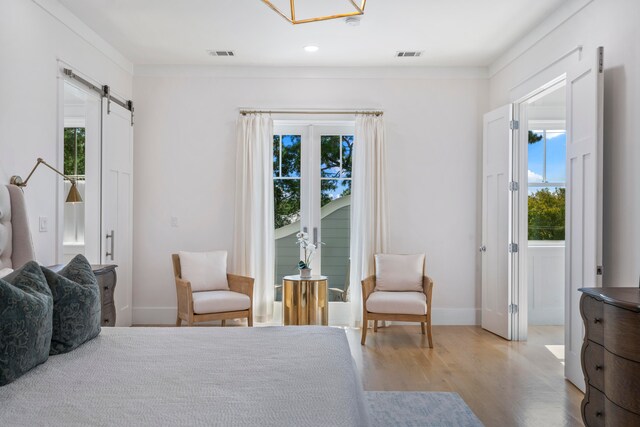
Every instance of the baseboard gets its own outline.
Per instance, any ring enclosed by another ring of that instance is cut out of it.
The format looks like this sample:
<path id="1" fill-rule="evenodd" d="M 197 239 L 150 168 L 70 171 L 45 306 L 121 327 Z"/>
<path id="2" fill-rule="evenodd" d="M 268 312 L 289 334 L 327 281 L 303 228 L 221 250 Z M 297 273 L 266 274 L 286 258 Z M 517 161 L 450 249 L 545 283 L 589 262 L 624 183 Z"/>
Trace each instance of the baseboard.
<path id="1" fill-rule="evenodd" d="M 434 325 L 480 325 L 480 309 L 472 308 L 434 308 L 432 318 Z M 174 325 L 176 320 L 176 307 L 133 307 L 133 324 L 138 325 Z M 349 313 L 346 306 L 341 303 L 330 303 L 329 312 L 330 323 L 333 325 L 347 325 L 349 320 Z M 274 310 L 274 318 L 272 323 L 280 324 L 282 320 L 281 309 L 281 303 L 276 303 Z"/>

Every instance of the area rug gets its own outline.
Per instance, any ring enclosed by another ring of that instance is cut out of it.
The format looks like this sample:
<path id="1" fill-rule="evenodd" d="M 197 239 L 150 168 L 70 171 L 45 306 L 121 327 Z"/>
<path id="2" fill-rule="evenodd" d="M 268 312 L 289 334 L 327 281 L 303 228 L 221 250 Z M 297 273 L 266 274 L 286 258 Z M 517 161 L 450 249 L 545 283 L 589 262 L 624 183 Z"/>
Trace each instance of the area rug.
<path id="1" fill-rule="evenodd" d="M 369 391 L 364 393 L 372 427 L 402 426 L 413 427 L 433 426 L 444 427 L 473 427 L 484 426 L 481 422 L 457 393 L 449 392 L 381 392 Z"/>

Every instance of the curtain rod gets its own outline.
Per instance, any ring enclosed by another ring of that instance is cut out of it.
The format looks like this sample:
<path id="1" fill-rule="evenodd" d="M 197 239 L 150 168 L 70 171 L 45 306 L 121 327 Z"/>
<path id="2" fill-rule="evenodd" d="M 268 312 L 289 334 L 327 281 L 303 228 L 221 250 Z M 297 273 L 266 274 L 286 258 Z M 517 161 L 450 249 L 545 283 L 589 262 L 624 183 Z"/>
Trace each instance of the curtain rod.
<path id="1" fill-rule="evenodd" d="M 384 114 L 383 111 L 362 111 L 358 110 L 348 111 L 342 111 L 320 110 L 315 111 L 311 110 L 257 110 L 241 109 L 239 113 L 243 115 L 250 114 L 310 114 L 343 115 L 356 115 L 354 114 L 371 115 L 380 116 Z"/>

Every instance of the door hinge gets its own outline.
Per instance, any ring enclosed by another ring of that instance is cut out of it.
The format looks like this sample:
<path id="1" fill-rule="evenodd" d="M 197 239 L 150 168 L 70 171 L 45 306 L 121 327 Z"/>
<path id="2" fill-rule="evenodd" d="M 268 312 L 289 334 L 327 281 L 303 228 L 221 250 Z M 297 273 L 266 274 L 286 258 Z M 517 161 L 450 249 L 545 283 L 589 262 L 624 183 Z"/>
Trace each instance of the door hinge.
<path id="1" fill-rule="evenodd" d="M 519 247 L 517 243 L 510 243 L 508 246 L 508 252 L 511 253 L 517 253 L 519 249 Z"/>
<path id="2" fill-rule="evenodd" d="M 603 274 L 603 267 L 602 265 L 598 265 L 596 269 L 596 274 L 600 276 L 604 275 Z"/>
<path id="3" fill-rule="evenodd" d="M 519 183 L 515 181 L 511 181 L 509 184 L 509 191 L 515 192 L 513 191 L 519 191 Z"/>
<path id="4" fill-rule="evenodd" d="M 508 308 L 508 312 L 509 314 L 513 314 L 518 313 L 518 305 L 516 304 L 509 304 Z"/>
<path id="5" fill-rule="evenodd" d="M 603 73 L 604 69 L 604 47 L 599 47 L 598 50 L 598 71 L 599 73 Z"/>
<path id="6" fill-rule="evenodd" d="M 519 121 L 515 120 L 511 120 L 510 123 L 510 129 L 513 130 L 518 130 L 519 128 Z"/>

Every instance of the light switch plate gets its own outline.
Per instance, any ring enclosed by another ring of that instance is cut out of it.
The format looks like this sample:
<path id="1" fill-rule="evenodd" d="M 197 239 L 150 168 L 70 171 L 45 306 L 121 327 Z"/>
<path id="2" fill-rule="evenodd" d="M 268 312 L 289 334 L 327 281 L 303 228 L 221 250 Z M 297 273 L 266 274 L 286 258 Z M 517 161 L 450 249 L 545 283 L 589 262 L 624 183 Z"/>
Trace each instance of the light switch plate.
<path id="1" fill-rule="evenodd" d="M 48 230 L 48 218 L 45 216 L 40 216 L 39 219 L 39 231 L 42 232 L 47 232 Z"/>

